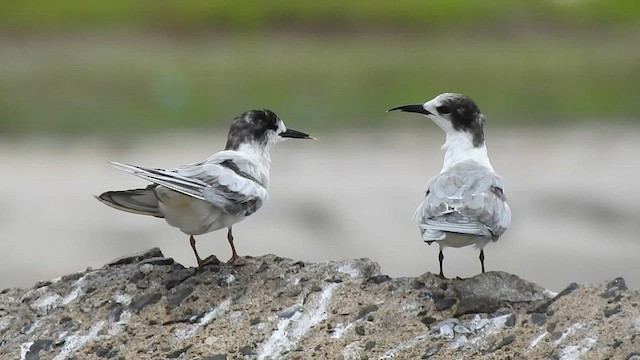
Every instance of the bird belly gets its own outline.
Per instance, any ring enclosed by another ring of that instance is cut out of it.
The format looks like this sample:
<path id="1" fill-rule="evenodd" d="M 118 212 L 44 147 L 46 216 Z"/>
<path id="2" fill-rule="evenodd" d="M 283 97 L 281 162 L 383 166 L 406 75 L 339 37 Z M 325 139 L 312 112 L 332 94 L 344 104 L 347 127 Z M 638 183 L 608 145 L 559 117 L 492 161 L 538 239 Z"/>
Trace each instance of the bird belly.
<path id="1" fill-rule="evenodd" d="M 199 235 L 231 226 L 244 218 L 243 216 L 238 216 L 229 214 L 217 207 L 206 201 L 191 197 L 165 188 L 159 198 L 159 210 L 164 215 L 166 222 L 170 225 L 178 228 L 183 232 L 189 235 Z"/>

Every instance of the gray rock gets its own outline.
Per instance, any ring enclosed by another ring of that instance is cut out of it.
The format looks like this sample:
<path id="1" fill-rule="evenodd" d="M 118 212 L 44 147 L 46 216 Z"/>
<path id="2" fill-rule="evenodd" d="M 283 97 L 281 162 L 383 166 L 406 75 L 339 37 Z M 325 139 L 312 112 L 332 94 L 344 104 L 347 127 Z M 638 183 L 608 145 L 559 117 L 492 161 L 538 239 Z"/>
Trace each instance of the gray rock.
<path id="1" fill-rule="evenodd" d="M 532 313 L 531 315 L 531 319 L 532 323 L 536 325 L 541 326 L 546 323 L 547 319 L 546 315 L 545 314 L 537 313 Z"/>
<path id="2" fill-rule="evenodd" d="M 613 315 L 620 313 L 622 309 L 621 305 L 616 305 L 616 306 L 610 309 L 608 308 L 603 311 L 606 318 L 607 316 L 607 318 L 612 316 Z"/>
<path id="3" fill-rule="evenodd" d="M 115 259 L 108 263 L 107 266 L 114 266 L 125 265 L 139 262 L 146 259 L 155 258 L 163 258 L 164 256 L 159 248 L 155 247 L 132 255 L 125 256 Z"/>
<path id="4" fill-rule="evenodd" d="M 188 296 L 192 294 L 195 288 L 191 286 L 182 286 L 175 289 L 177 289 L 170 297 L 167 304 L 167 311 L 170 311 L 180 306 L 183 300 L 187 298 Z"/>
<path id="5" fill-rule="evenodd" d="M 354 321 L 356 321 L 365 318 L 369 313 L 374 312 L 378 310 L 378 306 L 376 305 L 368 305 L 361 309 L 353 320 Z"/>
<path id="6" fill-rule="evenodd" d="M 426 359 L 433 356 L 437 354 L 440 349 L 442 348 L 443 344 L 439 343 L 438 344 L 428 347 L 423 354 L 421 358 L 424 359 Z"/>
<path id="7" fill-rule="evenodd" d="M 253 347 L 249 346 L 245 346 L 241 348 L 240 348 L 238 352 L 242 355 L 247 356 L 251 355 L 255 355 L 256 353 Z"/>
<path id="8" fill-rule="evenodd" d="M 446 310 L 450 308 L 455 304 L 456 304 L 457 300 L 452 298 L 446 298 L 444 299 L 440 299 L 435 302 L 435 306 L 436 310 L 441 311 L 442 311 Z"/>
<path id="9" fill-rule="evenodd" d="M 542 313 L 547 311 L 549 307 L 550 306 L 559 299 L 565 296 L 570 294 L 580 286 L 576 283 L 572 283 L 564 289 L 554 297 L 551 299 L 543 303 L 538 307 L 534 310 L 531 312 L 537 312 Z"/>
<path id="10" fill-rule="evenodd" d="M 164 281 L 164 285 L 167 290 L 169 290 L 175 287 L 183 282 L 189 278 L 195 275 L 197 269 L 191 268 L 183 269 L 169 273 L 167 277 Z"/>
<path id="11" fill-rule="evenodd" d="M 47 339 L 38 339 L 31 344 L 28 349 L 25 355 L 24 360 L 40 360 L 40 351 L 45 350 L 49 350 L 54 341 Z"/>
<path id="12" fill-rule="evenodd" d="M 192 347 L 193 347 L 193 344 L 190 344 L 186 346 L 177 350 L 173 351 L 166 355 L 166 358 L 169 359 L 175 359 L 180 357 L 184 354 Z"/>
<path id="13" fill-rule="evenodd" d="M 138 313 L 142 310 L 147 306 L 152 305 L 158 302 L 162 297 L 162 293 L 153 293 L 149 294 L 145 294 L 140 296 L 134 300 L 132 302 L 130 307 L 132 311 Z"/>
<path id="14" fill-rule="evenodd" d="M 636 358 L 638 338 L 630 329 L 636 329 L 640 294 L 635 290 L 629 290 L 621 279 L 600 285 L 571 286 L 552 299 L 545 297 L 542 288 L 509 274 L 494 272 L 467 279 L 443 280 L 429 273 L 413 278 L 391 278 L 381 274 L 379 266 L 371 260 L 363 259 L 316 263 L 301 262 L 272 255 L 242 258 L 235 264 L 212 264 L 197 268 L 186 268 L 164 258 L 158 249 L 118 259 L 101 268 L 71 274 L 55 281 L 42 282 L 30 289 L 8 289 L 0 293 L 0 359 L 135 359 L 140 358 L 217 360 L 235 358 L 294 359 L 317 358 L 386 359 L 531 358 L 559 357 L 572 346 L 579 346 L 584 358 Z M 596 337 L 597 346 L 585 340 Z"/>
<path id="15" fill-rule="evenodd" d="M 504 347 L 509 345 L 514 342 L 516 338 L 515 335 L 509 335 L 505 337 L 500 341 L 500 342 L 493 347 L 488 350 L 487 349 L 487 353 L 492 353 Z"/>
<path id="16" fill-rule="evenodd" d="M 535 284 L 526 281 L 516 276 L 502 272 L 488 272 L 465 280 L 452 281 L 453 289 L 458 300 L 458 304 L 455 310 L 457 316 L 469 313 L 492 313 L 503 307 L 523 306 L 531 307 L 547 300 L 545 293 L 545 289 Z"/>
<path id="17" fill-rule="evenodd" d="M 153 265 L 164 266 L 173 265 L 175 262 L 173 258 L 157 257 L 150 257 L 152 258 L 147 258 L 141 261 L 140 262 L 141 265 L 148 264 Z"/>
<path id="18" fill-rule="evenodd" d="M 208 356 L 204 358 L 200 359 L 203 360 L 226 360 L 228 359 L 226 354 L 215 354 L 217 355 Z"/>
<path id="19" fill-rule="evenodd" d="M 377 275 L 372 277 L 371 277 L 366 281 L 368 282 L 377 284 L 381 284 L 390 280 L 392 279 L 387 275 Z"/>

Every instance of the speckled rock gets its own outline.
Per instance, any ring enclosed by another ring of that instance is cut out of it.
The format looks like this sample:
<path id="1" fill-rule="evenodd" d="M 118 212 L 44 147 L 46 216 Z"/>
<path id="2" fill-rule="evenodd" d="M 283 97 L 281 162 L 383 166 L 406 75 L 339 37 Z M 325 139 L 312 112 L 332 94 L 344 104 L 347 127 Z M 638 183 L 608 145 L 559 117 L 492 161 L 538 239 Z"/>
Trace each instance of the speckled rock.
<path id="1" fill-rule="evenodd" d="M 241 258 L 234 265 L 212 261 L 200 268 L 186 268 L 154 249 L 115 260 L 97 270 L 93 269 L 38 283 L 31 289 L 5 289 L 0 294 L 0 359 L 309 359 L 456 359 L 463 358 L 486 359 L 552 358 L 567 359 L 631 359 L 640 354 L 640 293 L 628 289 L 621 277 L 603 285 L 580 286 L 573 284 L 557 295 L 515 276 L 500 272 L 490 272 L 467 279 L 443 280 L 429 273 L 415 278 L 391 278 L 381 273 L 378 265 L 367 259 L 314 263 L 307 263 L 271 255 Z"/>

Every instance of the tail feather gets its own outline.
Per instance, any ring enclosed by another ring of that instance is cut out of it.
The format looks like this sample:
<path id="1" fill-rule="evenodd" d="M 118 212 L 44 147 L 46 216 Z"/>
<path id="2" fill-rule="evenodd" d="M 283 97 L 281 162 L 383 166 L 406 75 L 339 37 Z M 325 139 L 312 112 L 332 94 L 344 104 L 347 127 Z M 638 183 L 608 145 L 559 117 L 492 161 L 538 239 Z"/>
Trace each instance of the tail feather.
<path id="1" fill-rule="evenodd" d="M 136 214 L 148 215 L 156 217 L 163 218 L 163 214 L 158 210 L 158 200 L 153 190 L 156 185 L 151 185 L 146 188 L 120 191 L 111 191 L 105 192 L 99 196 L 96 196 L 96 199 L 109 206 L 116 209 Z"/>

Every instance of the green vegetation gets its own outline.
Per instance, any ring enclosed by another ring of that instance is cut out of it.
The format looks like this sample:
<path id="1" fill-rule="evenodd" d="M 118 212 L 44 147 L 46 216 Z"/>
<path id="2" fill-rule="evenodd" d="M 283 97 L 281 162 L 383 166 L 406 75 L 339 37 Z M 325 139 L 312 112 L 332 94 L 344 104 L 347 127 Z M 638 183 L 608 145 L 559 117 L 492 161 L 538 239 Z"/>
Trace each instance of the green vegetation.
<path id="1" fill-rule="evenodd" d="M 640 82 L 640 48 L 631 45 L 635 39 L 600 42 L 590 39 L 542 39 L 493 41 L 487 38 L 475 39 L 471 42 L 422 35 L 413 37 L 395 36 L 333 38 L 281 37 L 225 37 L 183 42 L 154 39 L 63 39 L 49 42 L 3 43 L 4 55 L 0 59 L 0 127 L 2 132 L 57 131 L 67 132 L 135 130 L 178 127 L 205 127 L 224 123 L 246 108 L 269 107 L 286 118 L 316 128 L 374 126 L 389 122 L 384 111 L 393 105 L 423 101 L 443 91 L 462 92 L 474 97 L 492 122 L 513 124 L 567 119 L 637 118 L 637 86 Z"/>
<path id="2" fill-rule="evenodd" d="M 107 1 L 3 1 L 0 13 L 0 133 L 59 132 L 63 133 L 159 131 L 174 128 L 204 128 L 226 125 L 232 117 L 249 108 L 267 107 L 308 130 L 393 126 L 384 110 L 399 104 L 424 101 L 443 91 L 464 92 L 476 99 L 492 124 L 521 125 L 572 121 L 637 120 L 637 88 L 640 81 L 640 7 L 636 0 L 602 1 L 465 1 L 459 0 L 371 2 L 357 3 L 330 0 L 319 2 L 283 1 Z"/>
<path id="3" fill-rule="evenodd" d="M 64 27 L 118 25 L 153 26 L 177 29 L 221 28 L 241 30 L 304 25 L 346 25 L 351 27 L 361 25 L 385 26 L 424 27 L 458 26 L 462 24 L 499 24 L 523 20 L 556 21 L 576 24 L 637 23 L 640 16 L 640 5 L 636 0 L 595 1 L 575 0 L 484 0 L 480 1 L 468 0 L 418 0 L 372 1 L 362 2 L 337 0 L 309 1 L 284 0 L 262 1 L 257 0 L 247 1 L 221 0 L 213 1 L 191 0 L 170 1 L 166 0 L 113 0 L 109 1 L 97 0 L 30 0 L 26 1 L 5 1 L 0 4 L 0 23 L 21 28 L 44 29 L 58 29 Z"/>

